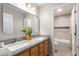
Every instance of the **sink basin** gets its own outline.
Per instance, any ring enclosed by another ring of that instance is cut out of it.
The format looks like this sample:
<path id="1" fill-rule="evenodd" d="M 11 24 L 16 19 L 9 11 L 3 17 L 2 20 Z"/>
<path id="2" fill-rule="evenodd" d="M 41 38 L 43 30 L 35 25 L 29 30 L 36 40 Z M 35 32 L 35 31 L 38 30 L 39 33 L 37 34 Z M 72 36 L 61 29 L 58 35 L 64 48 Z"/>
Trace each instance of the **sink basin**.
<path id="1" fill-rule="evenodd" d="M 33 44 L 31 43 L 37 43 L 39 41 L 37 39 L 33 39 L 26 42 Z"/>
<path id="2" fill-rule="evenodd" d="M 45 39 L 47 38 L 41 37 L 35 37 L 37 38 L 32 38 L 32 40 L 27 41 L 30 43 L 36 43 L 40 42 Z"/>
<path id="3" fill-rule="evenodd" d="M 23 48 L 24 47 L 29 46 L 27 45 L 31 44 L 24 41 L 20 41 L 22 42 L 17 42 L 12 45 L 13 46 L 7 47 L 10 51 L 15 51 Z"/>
<path id="4" fill-rule="evenodd" d="M 37 40 L 42 40 L 47 38 L 44 37 L 38 37 L 33 39 Z"/>
<path id="5" fill-rule="evenodd" d="M 27 47 L 32 44 L 33 46 L 33 44 L 37 44 L 37 43 L 42 41 L 43 40 L 47 38 L 44 37 L 39 37 L 35 38 L 32 38 L 32 40 L 24 40 L 16 42 L 7 47 L 10 51 L 15 51 L 25 48 L 23 47 Z"/>

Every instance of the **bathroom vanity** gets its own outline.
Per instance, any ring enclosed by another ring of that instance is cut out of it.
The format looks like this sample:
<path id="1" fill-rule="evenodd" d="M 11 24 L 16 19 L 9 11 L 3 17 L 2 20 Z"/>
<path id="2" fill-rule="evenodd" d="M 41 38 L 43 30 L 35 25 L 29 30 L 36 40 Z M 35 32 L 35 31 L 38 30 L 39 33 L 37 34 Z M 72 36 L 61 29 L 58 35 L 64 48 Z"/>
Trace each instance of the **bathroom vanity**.
<path id="1" fill-rule="evenodd" d="M 43 41 L 27 49 L 23 51 L 16 55 L 21 56 L 47 56 L 48 54 L 48 39 L 47 39 Z"/>
<path id="2" fill-rule="evenodd" d="M 4 50 L 1 50 L 3 51 L 2 54 L 4 56 L 45 56 L 49 55 L 48 52 L 49 38 L 50 37 L 43 36 L 40 36 L 32 38 L 32 40 L 27 40 L 23 39 L 20 41 L 14 42 L 16 43 L 11 43 L 7 45 L 4 46 Z M 0 51 L 0 52 L 1 52 L 2 51 Z M 4 53 L 4 51 L 5 51 L 5 52 Z"/>

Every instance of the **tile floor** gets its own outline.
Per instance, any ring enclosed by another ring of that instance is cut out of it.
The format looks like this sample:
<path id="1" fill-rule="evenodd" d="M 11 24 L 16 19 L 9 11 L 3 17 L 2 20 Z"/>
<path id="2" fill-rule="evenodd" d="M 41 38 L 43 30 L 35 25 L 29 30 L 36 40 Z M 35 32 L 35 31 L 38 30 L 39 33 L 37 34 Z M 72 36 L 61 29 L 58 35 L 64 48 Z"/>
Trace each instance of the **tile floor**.
<path id="1" fill-rule="evenodd" d="M 60 49 L 56 52 L 54 52 L 54 56 L 72 56 L 72 52 L 71 49 L 67 48 L 63 49 Z"/>

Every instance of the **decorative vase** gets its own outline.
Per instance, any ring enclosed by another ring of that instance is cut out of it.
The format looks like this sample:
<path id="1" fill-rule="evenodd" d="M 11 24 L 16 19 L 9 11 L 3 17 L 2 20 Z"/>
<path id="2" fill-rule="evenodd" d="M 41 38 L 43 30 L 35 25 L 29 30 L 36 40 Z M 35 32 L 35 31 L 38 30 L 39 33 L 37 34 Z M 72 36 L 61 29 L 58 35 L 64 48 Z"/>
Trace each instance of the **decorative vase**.
<path id="1" fill-rule="evenodd" d="M 32 35 L 31 34 L 27 34 L 26 36 L 25 34 L 25 39 L 27 40 L 31 40 L 32 39 Z"/>

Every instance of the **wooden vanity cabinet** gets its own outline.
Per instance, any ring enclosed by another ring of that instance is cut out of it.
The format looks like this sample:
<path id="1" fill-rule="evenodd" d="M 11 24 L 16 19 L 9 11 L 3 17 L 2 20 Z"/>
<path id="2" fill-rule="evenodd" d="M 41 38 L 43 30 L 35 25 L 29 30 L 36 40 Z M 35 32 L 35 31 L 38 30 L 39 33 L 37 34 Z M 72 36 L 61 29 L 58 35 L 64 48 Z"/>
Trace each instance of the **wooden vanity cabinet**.
<path id="1" fill-rule="evenodd" d="M 18 54 L 18 56 L 30 56 L 30 50 L 28 50 L 30 49 L 26 50 Z"/>
<path id="2" fill-rule="evenodd" d="M 38 46 L 39 49 L 38 50 L 39 56 L 44 56 L 44 45 L 42 41 Z"/>
<path id="3" fill-rule="evenodd" d="M 33 56 L 38 56 L 38 45 L 35 46 L 30 49 L 30 55 Z"/>
<path id="4" fill-rule="evenodd" d="M 48 54 L 48 40 L 46 40 L 42 42 L 32 47 L 31 47 L 28 49 L 20 53 L 19 56 L 47 56 Z"/>

